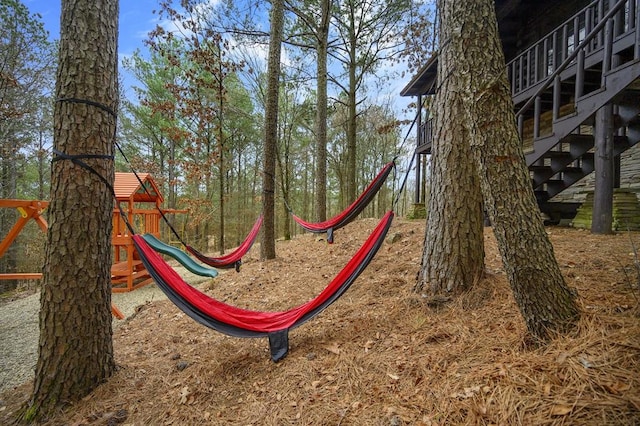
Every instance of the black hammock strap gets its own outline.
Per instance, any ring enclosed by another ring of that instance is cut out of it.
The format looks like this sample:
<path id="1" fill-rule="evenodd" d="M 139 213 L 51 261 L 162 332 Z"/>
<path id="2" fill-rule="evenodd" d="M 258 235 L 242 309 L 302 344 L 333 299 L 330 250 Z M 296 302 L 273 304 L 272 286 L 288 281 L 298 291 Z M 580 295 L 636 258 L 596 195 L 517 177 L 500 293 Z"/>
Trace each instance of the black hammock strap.
<path id="1" fill-rule="evenodd" d="M 64 153 L 54 148 L 52 150 L 54 155 L 52 162 L 64 160 L 68 160 L 77 165 L 87 170 L 99 178 L 105 185 L 111 193 L 122 218 L 129 231 L 132 235 L 135 234 L 133 227 L 129 222 L 126 215 L 117 199 L 114 187 L 106 178 L 99 173 L 91 166 L 82 160 L 85 159 L 104 159 L 113 160 L 115 156 L 106 154 L 77 154 L 73 155 Z"/>
<path id="2" fill-rule="evenodd" d="M 129 167 L 138 181 L 141 188 L 148 194 L 146 195 L 152 196 L 147 187 L 138 173 L 133 167 L 133 166 L 119 144 L 116 141 L 115 145 L 118 151 L 122 156 L 125 161 L 129 166 Z M 186 247 L 187 245 L 180 234 L 176 230 L 171 222 L 166 216 L 163 210 L 157 206 L 155 206 L 163 220 L 166 224 L 172 233 L 182 245 Z"/>

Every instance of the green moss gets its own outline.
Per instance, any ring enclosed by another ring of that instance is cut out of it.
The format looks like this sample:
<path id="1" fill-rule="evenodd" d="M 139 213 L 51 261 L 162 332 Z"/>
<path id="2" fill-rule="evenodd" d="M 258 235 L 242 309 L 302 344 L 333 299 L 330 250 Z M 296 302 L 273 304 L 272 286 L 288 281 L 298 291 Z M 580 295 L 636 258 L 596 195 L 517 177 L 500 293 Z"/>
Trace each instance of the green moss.
<path id="1" fill-rule="evenodd" d="M 34 404 L 26 405 L 21 411 L 18 417 L 18 421 L 20 422 L 29 424 L 36 420 L 39 414 L 39 408 Z"/>
<path id="2" fill-rule="evenodd" d="M 407 216 L 408 219 L 426 219 L 426 207 L 424 203 L 414 203 L 408 213 Z"/>

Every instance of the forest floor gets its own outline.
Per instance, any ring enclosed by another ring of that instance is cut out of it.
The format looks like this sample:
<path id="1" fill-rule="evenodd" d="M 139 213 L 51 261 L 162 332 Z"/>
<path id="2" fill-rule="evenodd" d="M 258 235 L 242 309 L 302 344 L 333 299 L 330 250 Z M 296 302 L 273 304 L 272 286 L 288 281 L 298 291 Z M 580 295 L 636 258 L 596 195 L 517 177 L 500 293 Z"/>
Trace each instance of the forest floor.
<path id="1" fill-rule="evenodd" d="M 640 425 L 640 274 L 634 247 L 640 246 L 640 233 L 595 236 L 584 230 L 555 227 L 546 228 L 567 283 L 577 289 L 583 316 L 575 331 L 539 347 L 532 343 L 508 285 L 491 228 L 485 228 L 486 275 L 472 291 L 456 299 L 434 303 L 413 292 L 422 252 L 424 222 L 396 218 L 376 258 L 343 296 L 313 320 L 290 332 L 290 353 L 277 364 L 270 360 L 267 340 L 230 338 L 195 323 L 166 299 L 143 305 L 114 332 L 114 349 L 118 369 L 114 376 L 86 397 L 48 420 L 48 425 L 190 425 L 213 424 L 254 425 L 457 425 Z M 284 310 L 314 297 L 345 264 L 376 225 L 375 219 L 361 219 L 338 231 L 332 246 L 308 233 L 277 244 L 277 259 L 260 263 L 258 246 L 253 248 L 239 273 L 225 272 L 202 287 L 219 300 L 238 306 L 260 310 Z M 0 395 L 0 424 L 6 424 L 31 390 L 30 382 Z"/>

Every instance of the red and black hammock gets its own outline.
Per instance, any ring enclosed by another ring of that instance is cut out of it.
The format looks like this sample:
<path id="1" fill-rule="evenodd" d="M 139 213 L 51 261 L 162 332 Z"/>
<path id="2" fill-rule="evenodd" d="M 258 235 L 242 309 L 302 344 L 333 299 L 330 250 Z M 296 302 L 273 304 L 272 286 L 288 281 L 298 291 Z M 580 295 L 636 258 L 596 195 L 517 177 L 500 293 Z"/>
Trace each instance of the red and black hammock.
<path id="1" fill-rule="evenodd" d="M 365 269 L 373 258 L 383 242 L 394 216 L 393 211 L 388 211 L 372 233 L 353 257 L 326 287 L 316 297 L 301 305 L 286 311 L 274 312 L 264 312 L 243 309 L 229 305 L 208 296 L 185 282 L 146 242 L 141 235 L 134 235 L 133 240 L 144 265 L 159 287 L 173 303 L 194 320 L 201 324 L 228 335 L 238 337 L 268 337 L 272 360 L 276 362 L 285 357 L 288 351 L 288 331 L 312 319 L 339 298 Z"/>
<path id="2" fill-rule="evenodd" d="M 205 255 L 193 247 L 185 243 L 186 250 L 202 262 L 210 266 L 221 269 L 234 268 L 239 272 L 242 257 L 246 254 L 255 242 L 263 221 L 263 215 L 260 215 L 254 224 L 253 227 L 241 245 L 231 252 L 221 257 L 210 257 Z"/>
<path id="3" fill-rule="evenodd" d="M 293 219 L 306 230 L 313 233 L 327 233 L 327 242 L 333 243 L 333 231 L 346 225 L 356 218 L 373 199 L 387 178 L 391 171 L 395 166 L 395 162 L 391 161 L 385 165 L 375 178 L 358 198 L 348 207 L 342 212 L 327 221 L 315 223 L 307 222 L 292 213 Z"/>

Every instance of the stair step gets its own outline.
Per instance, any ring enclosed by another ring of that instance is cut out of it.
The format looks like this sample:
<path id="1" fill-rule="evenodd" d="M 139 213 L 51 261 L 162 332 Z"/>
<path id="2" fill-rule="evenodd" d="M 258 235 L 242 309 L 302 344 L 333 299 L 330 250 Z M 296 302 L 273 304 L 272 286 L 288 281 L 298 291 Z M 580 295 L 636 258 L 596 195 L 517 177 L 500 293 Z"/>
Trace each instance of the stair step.
<path id="1" fill-rule="evenodd" d="M 558 224 L 561 219 L 573 219 L 576 215 L 577 210 L 582 204 L 578 202 L 544 202 L 539 205 L 541 211 L 549 216 L 548 223 L 553 224 Z"/>
<path id="2" fill-rule="evenodd" d="M 583 170 L 588 170 L 593 171 L 595 168 L 595 155 L 593 152 L 590 152 L 586 153 L 580 158 L 581 166 Z"/>
<path id="3" fill-rule="evenodd" d="M 545 183 L 551 180 L 552 177 L 561 173 L 564 179 L 566 181 L 568 175 L 574 183 L 575 182 L 585 176 L 584 170 L 580 167 L 565 167 L 560 172 L 556 171 L 550 166 L 537 166 L 529 169 L 533 172 L 532 180 L 535 190 Z M 587 175 L 590 171 L 586 173 Z"/>
<path id="4" fill-rule="evenodd" d="M 614 137 L 614 155 L 620 155 L 620 154 L 628 149 L 634 145 L 632 144 L 627 136 L 618 136 L 618 135 Z"/>
<path id="5" fill-rule="evenodd" d="M 550 166 L 536 166 L 529 168 L 532 173 L 532 184 L 534 189 L 537 189 L 555 174 Z"/>
<path id="6" fill-rule="evenodd" d="M 539 205 L 546 202 L 550 199 L 548 192 L 544 190 L 535 190 L 534 193 L 535 194 L 538 205 Z"/>
<path id="7" fill-rule="evenodd" d="M 574 161 L 575 159 L 570 152 L 566 151 L 550 151 L 546 153 L 541 159 L 545 165 L 547 165 L 556 173 L 562 170 L 566 166 Z"/>
<path id="8" fill-rule="evenodd" d="M 620 95 L 615 100 L 618 107 L 618 116 L 621 121 L 621 126 L 632 122 L 640 122 L 640 104 L 638 101 L 640 98 L 640 90 L 634 89 L 627 89 Z"/>
<path id="9" fill-rule="evenodd" d="M 561 192 L 570 186 L 564 181 L 560 179 L 554 179 L 546 181 L 546 191 L 550 200 L 552 198 Z"/>
<path id="10" fill-rule="evenodd" d="M 577 134 L 571 134 L 564 138 L 562 142 L 569 143 L 570 147 L 570 151 L 573 157 L 577 158 L 588 152 L 588 151 L 594 147 L 594 139 L 593 135 Z"/>

